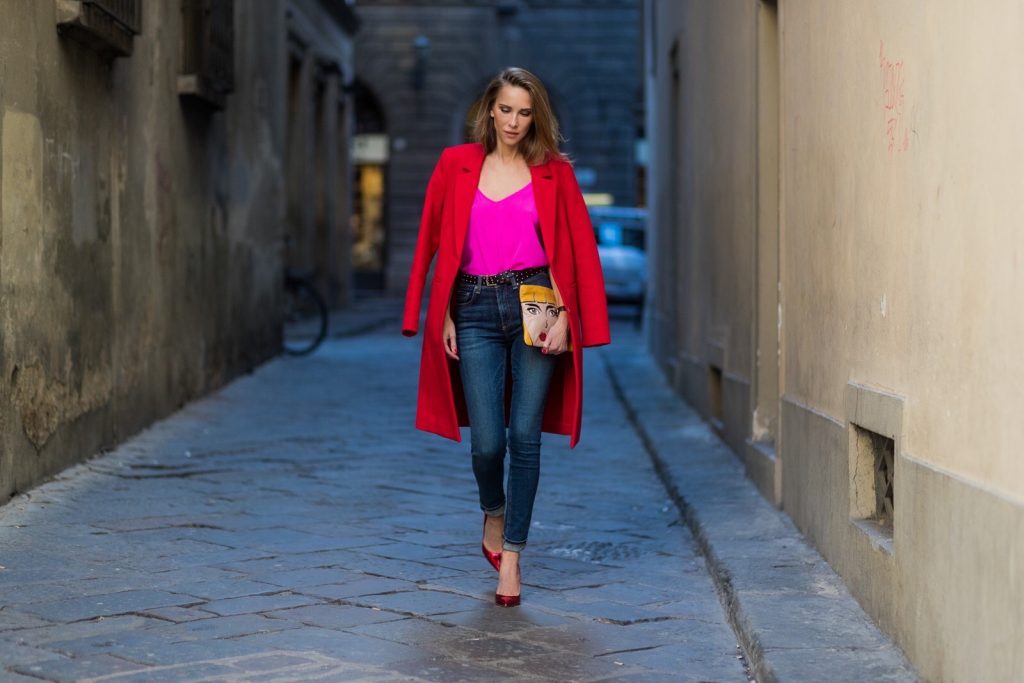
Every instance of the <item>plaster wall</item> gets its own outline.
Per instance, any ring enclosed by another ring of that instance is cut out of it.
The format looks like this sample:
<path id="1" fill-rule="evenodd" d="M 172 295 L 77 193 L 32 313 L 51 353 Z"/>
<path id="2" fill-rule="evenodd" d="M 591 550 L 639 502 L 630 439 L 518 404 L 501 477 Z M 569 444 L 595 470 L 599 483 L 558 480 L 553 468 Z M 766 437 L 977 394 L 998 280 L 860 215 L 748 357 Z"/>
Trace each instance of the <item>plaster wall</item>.
<path id="1" fill-rule="evenodd" d="M 1018 202 L 1024 93 L 1005 80 L 1023 65 L 1024 10 L 1018 2 L 998 0 L 967 8 L 955 2 L 783 3 L 782 71 L 783 215 L 782 275 L 785 421 L 808 412 L 830 417 L 805 430 L 783 429 L 784 502 L 794 515 L 856 589 L 869 611 L 893 632 L 929 680 L 1011 680 L 1021 670 L 1024 635 L 1024 587 L 1019 576 L 1024 543 L 1024 464 L 1014 448 L 1024 436 L 1022 385 L 1024 366 L 1015 341 L 1024 333 L 1022 257 L 1024 209 Z M 898 435 L 892 553 L 868 551 L 863 534 L 849 523 L 848 446 L 844 390 L 851 382 L 903 397 L 902 427 Z M 837 476 L 826 486 L 792 486 L 808 470 L 834 471 Z"/>
<path id="2" fill-rule="evenodd" d="M 644 20 L 648 35 L 656 34 L 648 55 L 648 124 L 651 160 L 648 203 L 654 212 L 651 249 L 652 289 L 646 324 L 658 357 L 679 392 L 713 419 L 731 446 L 740 449 L 749 433 L 750 384 L 754 365 L 751 346 L 754 284 L 756 142 L 754 70 L 756 6 L 742 1 L 711 3 L 648 3 Z M 720 387 L 711 387 L 710 367 L 721 371 Z M 723 46 L 721 36 L 731 36 Z"/>
<path id="3" fill-rule="evenodd" d="M 778 135 L 779 313 L 777 487 L 766 487 L 841 575 L 872 617 L 898 641 L 926 681 L 1015 681 L 1024 665 L 1024 462 L 1016 451 L 1024 436 L 1024 361 L 1016 348 L 1024 333 L 1023 222 L 1018 161 L 1024 157 L 1024 94 L 1014 78 L 1024 64 L 1024 6 L 1012 0 L 966 5 L 948 0 L 867 1 L 799 0 L 671 3 L 652 0 L 644 6 L 658 15 L 648 26 L 648 126 L 653 144 L 649 202 L 657 218 L 653 242 L 675 254 L 655 268 L 655 301 L 646 323 L 651 346 L 684 395 L 713 418 L 704 376 L 721 351 L 706 341 L 724 328 L 724 431 L 751 435 L 753 403 L 729 398 L 730 373 L 737 390 L 756 368 L 757 310 L 742 298 L 757 267 L 757 249 L 746 251 L 757 227 L 758 135 Z M 894 439 L 894 514 L 890 532 L 858 521 L 854 424 Z M 778 131 L 757 130 L 757 109 L 744 118 L 735 112 L 758 92 L 757 12 L 778 9 Z M 672 107 L 671 46 L 678 39 L 682 103 Z M 747 268 L 734 291 L 719 278 Z M 737 137 L 749 156 L 729 153 Z M 721 235 L 728 235 L 726 250 L 711 247 Z"/>
<path id="4" fill-rule="evenodd" d="M 260 13 L 244 11 L 245 3 L 235 3 L 235 89 L 221 113 L 178 99 L 177 88 L 181 11 L 179 2 L 143 3 L 142 33 L 134 38 L 133 55 L 111 61 L 56 31 L 55 2 L 5 0 L 0 28 L 0 410 L 0 501 L 66 466 L 113 445 L 158 418 L 275 354 L 280 343 L 280 227 L 283 214 L 282 155 L 284 128 L 284 46 L 282 2 L 268 0 Z"/>

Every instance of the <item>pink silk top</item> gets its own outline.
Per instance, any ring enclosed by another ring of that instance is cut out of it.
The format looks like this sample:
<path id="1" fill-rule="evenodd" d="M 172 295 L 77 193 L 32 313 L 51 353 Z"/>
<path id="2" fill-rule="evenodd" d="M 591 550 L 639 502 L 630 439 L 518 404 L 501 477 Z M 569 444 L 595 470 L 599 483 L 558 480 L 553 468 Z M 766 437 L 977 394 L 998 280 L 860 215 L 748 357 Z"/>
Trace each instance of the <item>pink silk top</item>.
<path id="1" fill-rule="evenodd" d="M 540 240 L 538 215 L 531 182 L 521 189 L 498 201 L 491 200 L 478 189 L 471 210 L 469 224 L 462 256 L 461 268 L 464 272 L 474 275 L 492 275 L 508 270 L 517 270 L 549 265 Z"/>

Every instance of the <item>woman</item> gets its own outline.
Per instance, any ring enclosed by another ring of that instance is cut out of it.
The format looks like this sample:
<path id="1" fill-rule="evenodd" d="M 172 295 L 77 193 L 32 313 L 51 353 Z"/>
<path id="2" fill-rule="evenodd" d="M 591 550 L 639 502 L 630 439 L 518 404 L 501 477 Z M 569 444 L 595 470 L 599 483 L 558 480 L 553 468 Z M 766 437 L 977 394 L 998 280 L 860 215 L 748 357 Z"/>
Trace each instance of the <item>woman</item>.
<path id="1" fill-rule="evenodd" d="M 405 305 L 403 335 L 417 334 L 424 281 L 436 251 L 438 259 L 433 276 L 422 351 L 416 427 L 460 441 L 459 426 L 470 426 L 472 463 L 484 517 L 482 552 L 499 573 L 495 602 L 506 607 L 520 603 L 519 556 L 526 544 L 539 477 L 541 431 L 569 435 L 572 448 L 579 440 L 582 391 L 582 348 L 610 343 L 604 284 L 592 226 L 570 163 L 558 149 L 559 130 L 544 87 L 536 76 L 521 68 L 508 68 L 492 80 L 479 100 L 472 132 L 476 142 L 444 149 L 429 181 Z M 518 286 L 529 284 L 552 288 L 555 313 L 529 347 L 524 339 Z M 507 492 L 503 487 L 505 449 L 510 453 Z"/>

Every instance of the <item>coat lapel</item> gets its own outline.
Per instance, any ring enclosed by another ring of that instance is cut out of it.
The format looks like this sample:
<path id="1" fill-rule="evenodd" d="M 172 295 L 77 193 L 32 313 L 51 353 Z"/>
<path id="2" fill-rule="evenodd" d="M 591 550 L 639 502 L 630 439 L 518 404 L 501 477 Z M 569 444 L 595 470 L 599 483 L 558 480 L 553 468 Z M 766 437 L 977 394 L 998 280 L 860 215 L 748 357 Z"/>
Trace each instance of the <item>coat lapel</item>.
<path id="1" fill-rule="evenodd" d="M 475 145 L 469 155 L 460 163 L 455 181 L 455 207 L 454 211 L 455 229 L 454 233 L 455 241 L 456 262 L 460 264 L 470 217 L 470 213 L 476 194 L 485 156 L 482 145 Z"/>
<path id="2" fill-rule="evenodd" d="M 537 208 L 544 248 L 550 264 L 554 264 L 555 236 L 556 183 L 550 163 L 546 162 L 542 164 L 530 167 L 534 195 Z"/>

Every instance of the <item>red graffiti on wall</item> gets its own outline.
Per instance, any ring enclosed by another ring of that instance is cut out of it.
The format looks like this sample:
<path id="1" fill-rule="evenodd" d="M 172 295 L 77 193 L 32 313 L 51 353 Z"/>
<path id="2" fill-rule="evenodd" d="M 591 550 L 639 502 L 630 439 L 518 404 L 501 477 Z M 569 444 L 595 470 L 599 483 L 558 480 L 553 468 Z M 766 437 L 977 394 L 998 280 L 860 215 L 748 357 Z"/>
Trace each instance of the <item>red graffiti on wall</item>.
<path id="1" fill-rule="evenodd" d="M 889 153 L 908 151 L 909 146 L 909 131 L 904 120 L 904 106 L 905 102 L 903 61 L 892 62 L 886 57 L 884 41 L 880 41 L 879 64 L 882 78 L 883 92 L 883 107 L 887 146 Z"/>

